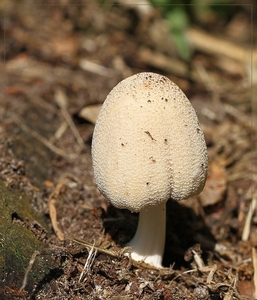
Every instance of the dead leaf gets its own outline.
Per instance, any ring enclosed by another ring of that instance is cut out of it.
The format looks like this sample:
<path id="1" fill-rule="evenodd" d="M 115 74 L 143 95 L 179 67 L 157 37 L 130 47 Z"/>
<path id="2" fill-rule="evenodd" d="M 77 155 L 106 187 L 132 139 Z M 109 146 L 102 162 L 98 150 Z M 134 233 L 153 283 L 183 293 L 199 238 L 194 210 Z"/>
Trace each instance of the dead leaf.
<path id="1" fill-rule="evenodd" d="M 92 123 L 95 124 L 99 113 L 102 105 L 100 104 L 96 104 L 92 105 L 89 105 L 84 108 L 80 111 L 79 116 Z"/>
<path id="2" fill-rule="evenodd" d="M 224 169 L 220 166 L 214 162 L 211 162 L 209 165 L 208 174 L 206 184 L 204 189 L 200 195 L 199 194 L 199 198 L 203 207 L 204 207 L 215 204 L 221 201 L 222 200 L 226 190 L 227 186 L 227 181 Z"/>
<path id="3" fill-rule="evenodd" d="M 252 297 L 254 293 L 254 286 L 253 281 L 247 280 L 245 281 L 238 281 L 237 286 L 238 291 L 240 295 L 245 297 L 249 297 L 249 299 L 252 299 Z"/>

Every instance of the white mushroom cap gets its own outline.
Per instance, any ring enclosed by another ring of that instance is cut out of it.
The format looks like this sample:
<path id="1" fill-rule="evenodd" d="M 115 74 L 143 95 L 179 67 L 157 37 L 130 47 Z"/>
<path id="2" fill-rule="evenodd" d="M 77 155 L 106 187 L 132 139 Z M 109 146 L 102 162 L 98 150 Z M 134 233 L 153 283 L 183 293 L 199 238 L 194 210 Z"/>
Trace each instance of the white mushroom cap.
<path id="1" fill-rule="evenodd" d="M 127 78 L 116 85 L 107 97 L 101 109 L 94 131 L 92 145 L 93 166 L 96 183 L 101 193 L 109 199 L 113 205 L 119 208 L 125 208 L 135 212 L 140 211 L 144 206 L 156 205 L 171 198 L 175 200 L 186 199 L 200 193 L 204 187 L 207 171 L 207 151 L 204 137 L 195 112 L 190 102 L 178 86 L 166 77 L 153 73 L 140 73 Z"/>

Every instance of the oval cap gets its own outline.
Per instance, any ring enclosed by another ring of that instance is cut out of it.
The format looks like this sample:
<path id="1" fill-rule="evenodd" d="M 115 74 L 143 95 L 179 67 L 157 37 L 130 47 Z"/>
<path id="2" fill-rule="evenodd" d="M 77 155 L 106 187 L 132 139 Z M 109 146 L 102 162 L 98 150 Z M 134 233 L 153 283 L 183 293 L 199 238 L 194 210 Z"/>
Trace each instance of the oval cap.
<path id="1" fill-rule="evenodd" d="M 166 77 L 155 73 L 143 72 L 124 79 L 113 88 L 103 104 L 94 129 L 92 144 L 92 152 L 93 166 L 96 183 L 101 193 L 109 199 L 113 205 L 119 208 L 124 208 L 137 212 L 147 205 L 156 205 L 171 198 L 178 200 L 186 199 L 200 193 L 205 185 L 208 164 L 206 143 L 195 111 L 190 102 L 180 88 Z"/>

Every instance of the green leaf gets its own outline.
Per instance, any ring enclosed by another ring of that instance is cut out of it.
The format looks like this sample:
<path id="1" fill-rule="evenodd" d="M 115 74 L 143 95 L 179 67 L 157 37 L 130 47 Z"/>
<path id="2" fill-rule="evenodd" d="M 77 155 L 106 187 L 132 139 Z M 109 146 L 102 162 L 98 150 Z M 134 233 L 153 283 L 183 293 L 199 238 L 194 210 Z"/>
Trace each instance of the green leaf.
<path id="1" fill-rule="evenodd" d="M 171 10 L 166 13 L 165 16 L 169 23 L 172 31 L 184 31 L 187 27 L 189 23 L 188 18 L 188 17 L 183 6 L 178 6 L 180 7 L 175 7 Z"/>
<path id="2" fill-rule="evenodd" d="M 191 56 L 191 52 L 189 46 L 185 37 L 185 34 L 182 32 L 173 32 L 172 34 L 172 38 L 175 44 L 179 55 L 182 59 L 187 61 L 189 60 Z"/>

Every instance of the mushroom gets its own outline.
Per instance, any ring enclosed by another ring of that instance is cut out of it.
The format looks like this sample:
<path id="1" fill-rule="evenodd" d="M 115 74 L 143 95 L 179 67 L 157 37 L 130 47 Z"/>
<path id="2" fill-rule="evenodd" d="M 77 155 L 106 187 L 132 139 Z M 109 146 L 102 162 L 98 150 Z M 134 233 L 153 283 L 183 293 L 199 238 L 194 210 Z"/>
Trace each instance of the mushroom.
<path id="1" fill-rule="evenodd" d="M 122 209 L 128 209 L 132 212 L 139 212 L 139 220 L 137 229 L 134 238 L 127 244 L 132 247 L 131 254 L 132 259 L 145 262 L 157 268 L 162 267 L 162 259 L 165 243 L 166 213 L 166 201 L 171 198 L 175 200 L 187 199 L 200 193 L 205 185 L 208 164 L 206 143 L 195 112 L 190 102 L 178 86 L 166 77 L 155 73 L 143 72 L 124 79 L 112 89 L 102 106 L 94 130 L 92 142 L 92 157 L 95 180 L 98 188 L 103 195 L 110 200 L 115 207 Z"/>

